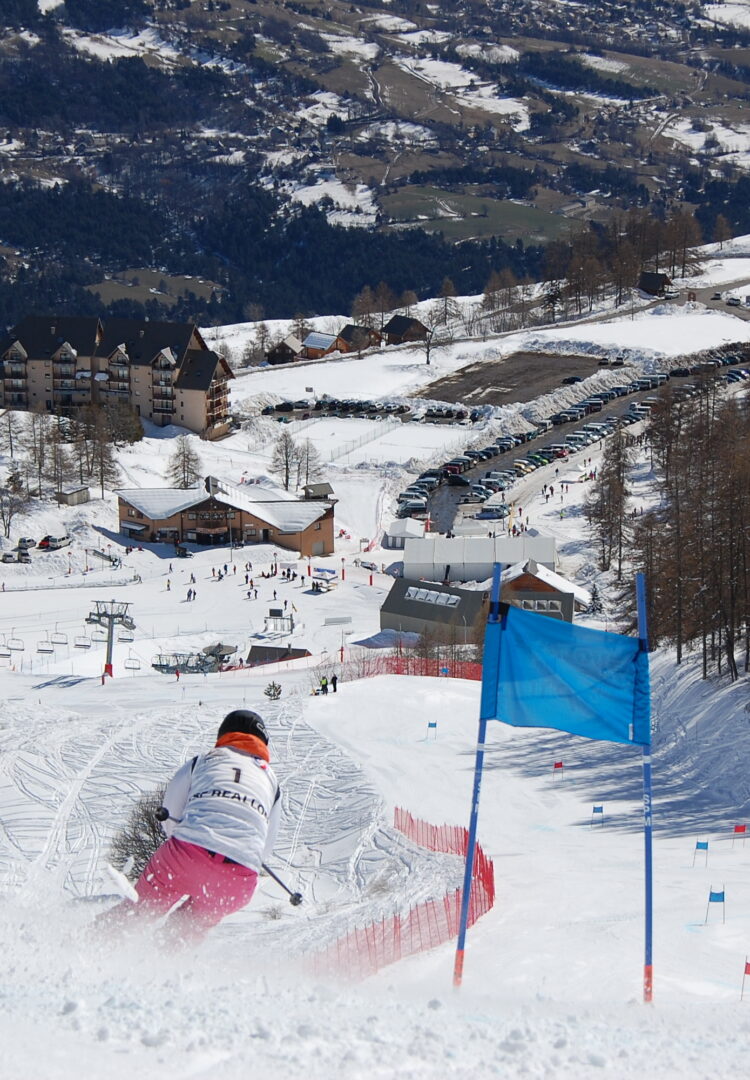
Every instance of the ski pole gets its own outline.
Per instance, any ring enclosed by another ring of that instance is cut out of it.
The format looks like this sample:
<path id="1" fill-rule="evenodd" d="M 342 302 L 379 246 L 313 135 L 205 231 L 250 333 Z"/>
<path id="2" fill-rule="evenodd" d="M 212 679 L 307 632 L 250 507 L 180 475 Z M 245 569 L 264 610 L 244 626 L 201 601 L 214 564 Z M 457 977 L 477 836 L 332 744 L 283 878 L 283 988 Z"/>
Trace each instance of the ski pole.
<path id="1" fill-rule="evenodd" d="M 279 885 L 289 896 L 291 906 L 299 906 L 303 901 L 303 897 L 301 893 L 292 890 L 263 862 L 262 867 Z M 172 817 L 166 807 L 160 807 L 155 812 L 155 817 L 157 821 L 162 822 L 168 820 L 179 821 L 179 819 Z"/>
<path id="2" fill-rule="evenodd" d="M 269 868 L 267 864 L 263 863 L 262 868 L 289 894 L 290 902 L 293 906 L 299 906 L 303 901 L 303 897 L 301 893 L 293 891 Z"/>

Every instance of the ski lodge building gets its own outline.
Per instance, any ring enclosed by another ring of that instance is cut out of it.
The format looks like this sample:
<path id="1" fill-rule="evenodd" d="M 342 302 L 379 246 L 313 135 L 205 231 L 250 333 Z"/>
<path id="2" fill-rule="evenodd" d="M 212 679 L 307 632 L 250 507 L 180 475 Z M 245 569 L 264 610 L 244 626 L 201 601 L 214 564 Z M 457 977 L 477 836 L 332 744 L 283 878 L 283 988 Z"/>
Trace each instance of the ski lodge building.
<path id="1" fill-rule="evenodd" d="M 188 488 L 123 489 L 118 491 L 119 531 L 136 543 L 141 541 L 209 545 L 272 543 L 305 556 L 320 556 L 334 553 L 334 512 L 332 503 L 289 499 L 255 485 L 232 486 L 208 475 L 202 487 Z"/>
<path id="2" fill-rule="evenodd" d="M 13 410 L 34 411 L 43 410 L 56 415 L 73 415 L 86 406 L 126 404 L 139 416 L 159 426 L 177 424 L 207 439 L 219 438 L 229 430 L 228 382 L 235 376 L 226 360 L 208 348 L 196 325 L 120 318 L 62 317 L 53 316 L 28 316 L 0 341 L 0 407 Z"/>

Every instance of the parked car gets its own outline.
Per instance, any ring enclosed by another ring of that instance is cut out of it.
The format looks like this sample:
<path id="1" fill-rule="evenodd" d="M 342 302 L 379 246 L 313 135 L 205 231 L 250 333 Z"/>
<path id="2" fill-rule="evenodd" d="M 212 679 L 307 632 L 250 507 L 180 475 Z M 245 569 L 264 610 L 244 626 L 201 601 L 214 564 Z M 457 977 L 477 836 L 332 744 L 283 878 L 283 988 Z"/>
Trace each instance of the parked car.
<path id="1" fill-rule="evenodd" d="M 452 473 L 448 475 L 447 481 L 450 486 L 454 486 L 469 487 L 471 483 L 469 479 L 458 473 Z"/>
<path id="2" fill-rule="evenodd" d="M 71 539 L 66 533 L 58 536 L 47 535 L 43 539 L 39 541 L 38 547 L 41 549 L 50 550 L 55 550 L 68 545 L 71 543 Z"/>
<path id="3" fill-rule="evenodd" d="M 741 306 L 741 299 L 738 297 L 730 297 L 726 302 L 728 306 Z"/>
<path id="4" fill-rule="evenodd" d="M 13 563 L 17 561 L 16 555 L 11 552 L 4 552 L 1 559 L 2 563 Z"/>
<path id="5" fill-rule="evenodd" d="M 573 375 L 563 378 L 562 385 L 573 385 L 582 381 L 583 381 L 582 377 Z"/>
<path id="6" fill-rule="evenodd" d="M 410 517 L 416 514 L 425 514 L 426 510 L 426 506 L 423 501 L 414 501 L 412 502 L 405 502 L 401 503 L 397 510 L 396 515 L 399 518 L 403 518 Z"/>
<path id="7" fill-rule="evenodd" d="M 30 548 L 36 546 L 36 541 L 29 537 L 21 537 L 18 541 L 18 545 L 17 545 L 19 549 L 25 549 Z"/>
<path id="8" fill-rule="evenodd" d="M 20 563 L 31 563 L 31 557 L 28 550 L 24 549 L 18 551 L 17 561 Z"/>
<path id="9" fill-rule="evenodd" d="M 193 553 L 186 548 L 180 545 L 178 545 L 176 549 L 176 554 L 178 558 L 193 558 Z"/>
<path id="10" fill-rule="evenodd" d="M 486 506 L 474 516 L 476 519 L 485 520 L 501 520 L 510 515 L 510 508 L 504 503 L 493 506 Z"/>

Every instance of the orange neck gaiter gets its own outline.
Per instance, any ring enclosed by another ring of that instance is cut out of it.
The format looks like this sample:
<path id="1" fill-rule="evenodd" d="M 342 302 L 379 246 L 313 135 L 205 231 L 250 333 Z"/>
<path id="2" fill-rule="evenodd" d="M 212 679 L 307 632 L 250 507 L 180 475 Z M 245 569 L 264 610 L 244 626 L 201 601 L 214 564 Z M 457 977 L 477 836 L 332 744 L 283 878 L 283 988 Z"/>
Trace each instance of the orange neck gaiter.
<path id="1" fill-rule="evenodd" d="M 223 747 L 230 746 L 260 758 L 267 762 L 270 762 L 270 756 L 268 748 L 262 740 L 256 736 L 245 733 L 237 732 L 229 732 L 218 739 L 216 743 L 216 747 Z"/>

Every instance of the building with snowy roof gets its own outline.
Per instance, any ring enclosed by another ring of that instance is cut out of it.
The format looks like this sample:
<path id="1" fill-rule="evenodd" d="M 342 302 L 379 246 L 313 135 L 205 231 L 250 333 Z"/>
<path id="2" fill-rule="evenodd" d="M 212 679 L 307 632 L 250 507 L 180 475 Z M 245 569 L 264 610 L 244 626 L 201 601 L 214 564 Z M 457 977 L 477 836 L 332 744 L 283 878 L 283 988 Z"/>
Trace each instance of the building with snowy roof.
<path id="1" fill-rule="evenodd" d="M 118 490 L 119 531 L 135 541 L 167 542 L 177 544 L 192 543 L 214 546 L 235 543 L 269 543 L 298 552 L 303 556 L 327 555 L 334 552 L 334 506 L 328 502 L 298 500 L 256 485 L 236 487 L 209 475 L 200 486 L 187 489 L 164 488 Z"/>
<path id="2" fill-rule="evenodd" d="M 532 558 L 507 567 L 502 573 L 502 599 L 521 608 L 572 623 L 576 611 L 587 610 L 592 600 L 588 591 L 567 580 L 559 574 L 537 563 Z"/>
<path id="3" fill-rule="evenodd" d="M 347 351 L 345 345 L 337 335 L 313 331 L 307 335 L 302 344 L 301 354 L 304 359 L 318 359 L 336 352 Z"/>
<path id="4" fill-rule="evenodd" d="M 273 346 L 266 352 L 265 357 L 267 361 L 270 365 L 276 365 L 295 361 L 300 356 L 302 349 L 302 342 L 292 334 L 288 334 L 284 339 Z"/>

